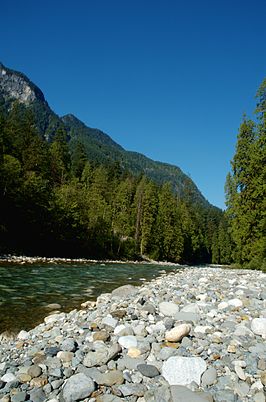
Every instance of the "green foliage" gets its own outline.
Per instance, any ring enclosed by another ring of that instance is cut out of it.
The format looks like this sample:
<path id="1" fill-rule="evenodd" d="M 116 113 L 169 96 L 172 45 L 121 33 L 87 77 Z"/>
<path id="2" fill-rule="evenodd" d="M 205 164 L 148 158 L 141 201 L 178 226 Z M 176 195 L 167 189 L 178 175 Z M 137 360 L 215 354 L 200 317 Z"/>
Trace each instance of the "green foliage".
<path id="1" fill-rule="evenodd" d="M 177 168 L 151 161 L 142 155 L 134 153 L 127 153 L 107 136 L 97 130 L 92 132 L 92 139 L 88 140 L 87 127 L 72 119 L 66 131 L 62 125 L 52 124 L 54 130 L 49 142 L 39 134 L 38 127 L 34 120 L 33 107 L 29 109 L 15 101 L 9 113 L 0 113 L 0 205 L 2 214 L 0 220 L 0 251 L 33 254 L 65 256 L 81 256 L 95 258 L 147 258 L 190 263 L 211 261 L 214 248 L 212 241 L 220 244 L 212 261 L 221 263 L 227 261 L 227 238 L 222 229 L 218 234 L 218 228 L 222 219 L 221 211 L 213 208 L 200 197 L 192 181 Z M 44 112 L 42 125 L 48 126 Z M 77 135 L 76 129 L 82 130 L 82 135 Z"/>
<path id="2" fill-rule="evenodd" d="M 226 188 L 227 215 L 229 220 L 233 239 L 235 244 L 233 255 L 234 261 L 244 266 L 260 268 L 265 265 L 266 257 L 266 111 L 265 107 L 266 91 L 266 80 L 264 80 L 257 93 L 258 102 L 256 112 L 258 119 L 257 123 L 247 120 L 245 116 L 240 128 L 237 140 L 236 151 L 233 159 L 231 163 L 232 171 L 227 177 Z"/>

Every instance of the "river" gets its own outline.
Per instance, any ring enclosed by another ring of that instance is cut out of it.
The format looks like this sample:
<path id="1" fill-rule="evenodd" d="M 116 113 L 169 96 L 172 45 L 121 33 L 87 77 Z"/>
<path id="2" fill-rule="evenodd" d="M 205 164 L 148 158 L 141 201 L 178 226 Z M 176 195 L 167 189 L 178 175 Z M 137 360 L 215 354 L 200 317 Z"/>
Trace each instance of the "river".
<path id="1" fill-rule="evenodd" d="M 171 272 L 183 267 L 178 266 L 126 263 L 108 263 L 104 264 L 94 263 L 68 263 L 22 264 L 0 262 L 0 334 L 4 331 L 18 332 L 22 329 L 29 330 L 42 322 L 44 317 L 50 312 L 46 305 L 57 303 L 61 305 L 60 311 L 68 312 L 76 308 L 80 308 L 81 303 L 88 300 L 94 300 L 102 293 L 107 293 L 119 286 L 126 284 L 139 285 L 165 272 Z"/>

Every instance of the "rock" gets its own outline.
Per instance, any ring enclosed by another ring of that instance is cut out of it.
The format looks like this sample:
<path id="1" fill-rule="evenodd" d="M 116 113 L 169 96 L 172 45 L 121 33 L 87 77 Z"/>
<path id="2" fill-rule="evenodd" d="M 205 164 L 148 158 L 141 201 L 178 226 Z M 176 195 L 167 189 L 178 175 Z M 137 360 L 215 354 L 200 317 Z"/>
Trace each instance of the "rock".
<path id="1" fill-rule="evenodd" d="M 189 357 L 173 356 L 163 363 L 162 368 L 162 373 L 163 377 L 167 380 L 170 385 L 188 385 L 194 381 L 200 386 L 201 377 L 202 373 L 207 369 L 206 362 L 202 358 L 198 357 Z"/>
<path id="2" fill-rule="evenodd" d="M 107 316 L 102 319 L 102 324 L 112 328 L 115 328 L 118 322 L 119 321 L 111 316 Z"/>
<path id="3" fill-rule="evenodd" d="M 228 305 L 233 307 L 238 308 L 243 306 L 243 302 L 239 299 L 236 298 L 228 300 Z"/>
<path id="4" fill-rule="evenodd" d="M 15 375 L 14 374 L 9 372 L 10 373 L 7 373 L 1 377 L 1 380 L 6 383 L 8 383 L 16 380 L 17 379 Z"/>
<path id="5" fill-rule="evenodd" d="M 120 385 L 118 388 L 121 392 L 123 396 L 127 397 L 132 395 L 140 397 L 144 396 L 145 392 L 147 389 L 145 385 L 141 384 L 123 384 L 125 385 Z"/>
<path id="6" fill-rule="evenodd" d="M 66 338 L 68 339 L 64 339 L 61 345 L 61 350 L 67 352 L 74 352 L 76 351 L 78 346 L 76 341 L 75 340 L 71 338 Z"/>
<path id="7" fill-rule="evenodd" d="M 179 310 L 179 308 L 177 304 L 170 302 L 161 302 L 159 305 L 159 309 L 160 313 L 164 315 L 165 316 L 173 317 Z"/>
<path id="8" fill-rule="evenodd" d="M 39 376 L 41 377 L 32 378 L 31 382 L 30 380 L 30 385 L 31 387 L 40 388 L 47 384 L 48 382 L 48 380 L 46 376 Z"/>
<path id="9" fill-rule="evenodd" d="M 30 334 L 26 331 L 22 330 L 18 333 L 17 338 L 17 339 L 21 340 L 25 340 L 28 339 L 29 335 Z"/>
<path id="10" fill-rule="evenodd" d="M 212 402 L 213 400 L 212 396 L 209 394 L 202 392 L 194 392 L 192 391 L 188 388 L 183 386 L 177 385 L 172 385 L 171 388 L 172 402 Z"/>
<path id="11" fill-rule="evenodd" d="M 11 396 L 11 402 L 24 402 L 26 398 L 26 392 L 24 391 L 20 391 L 16 393 Z"/>
<path id="12" fill-rule="evenodd" d="M 52 303 L 47 305 L 44 307 L 50 310 L 59 310 L 63 307 L 59 304 L 57 303 Z"/>
<path id="13" fill-rule="evenodd" d="M 30 394 L 30 400 L 33 402 L 42 402 L 46 400 L 46 396 L 42 389 L 40 388 L 35 389 L 31 390 L 29 394 Z"/>
<path id="14" fill-rule="evenodd" d="M 199 314 L 200 312 L 200 310 L 197 304 L 195 303 L 192 303 L 188 304 L 181 309 L 180 312 L 190 313 Z"/>
<path id="15" fill-rule="evenodd" d="M 17 376 L 19 381 L 22 383 L 26 383 L 30 381 L 31 380 L 31 376 L 27 374 L 21 373 L 23 374 L 18 374 L 18 376 Z"/>
<path id="16" fill-rule="evenodd" d="M 265 371 L 261 373 L 261 381 L 264 386 L 266 386 L 266 371 Z"/>
<path id="17" fill-rule="evenodd" d="M 129 336 L 123 336 L 118 339 L 118 343 L 124 348 L 130 349 L 131 348 L 136 348 L 137 346 L 137 339 L 136 337 L 132 335 L 127 335 Z"/>
<path id="18" fill-rule="evenodd" d="M 235 366 L 235 371 L 237 375 L 239 378 L 240 379 L 244 381 L 246 380 L 246 376 L 242 368 L 243 367 L 239 367 L 241 366 L 237 364 Z"/>
<path id="19" fill-rule="evenodd" d="M 119 287 L 113 290 L 112 292 L 112 296 L 114 297 L 121 298 L 125 297 L 129 297 L 136 294 L 138 290 L 135 286 L 129 285 L 125 285 L 120 287 Z"/>
<path id="20" fill-rule="evenodd" d="M 90 396 L 95 389 L 95 385 L 93 381 L 84 374 L 83 373 L 79 373 L 70 377 L 67 381 L 63 388 L 62 395 L 64 399 L 65 402 L 72 402 L 84 399 Z"/>
<path id="21" fill-rule="evenodd" d="M 211 367 L 204 372 L 201 378 L 201 383 L 203 387 L 207 386 L 211 386 L 212 385 L 216 382 L 217 378 L 217 372 L 215 368 Z"/>
<path id="22" fill-rule="evenodd" d="M 107 332 L 107 331 L 102 330 L 104 331 L 99 331 L 94 333 L 93 336 L 93 340 L 95 341 L 100 340 L 104 341 L 104 342 L 108 340 L 110 336 Z"/>
<path id="23" fill-rule="evenodd" d="M 259 335 L 266 339 L 266 318 L 254 318 L 251 322 L 251 330 L 257 335 Z"/>
<path id="24" fill-rule="evenodd" d="M 266 398 L 265 400 L 265 396 L 264 392 L 259 392 L 255 394 L 253 399 L 254 401 L 255 402 L 265 402 Z"/>
<path id="25" fill-rule="evenodd" d="M 57 357 L 63 362 L 70 362 L 72 359 L 74 355 L 74 353 L 73 352 L 69 352 L 61 351 L 57 353 Z"/>
<path id="26" fill-rule="evenodd" d="M 121 310 L 116 310 L 111 312 L 112 317 L 120 319 L 126 316 L 127 314 L 127 310 L 123 309 L 119 309 Z"/>
<path id="27" fill-rule="evenodd" d="M 146 377 L 152 378 L 157 376 L 161 374 L 160 373 L 158 369 L 154 365 L 146 364 L 139 364 L 137 367 L 137 368 L 142 375 Z"/>
<path id="28" fill-rule="evenodd" d="M 128 354 L 127 352 L 128 356 L 129 356 L 133 358 L 139 357 L 141 354 L 141 350 L 137 348 L 129 348 L 128 350 Z"/>
<path id="29" fill-rule="evenodd" d="M 179 342 L 181 339 L 189 334 L 191 330 L 191 325 L 187 324 L 181 324 L 166 332 L 165 335 L 165 339 L 170 342 Z"/>
<path id="30" fill-rule="evenodd" d="M 99 383 L 101 385 L 112 386 L 116 384 L 121 385 L 119 384 L 123 384 L 124 380 L 123 374 L 122 371 L 118 370 L 115 370 L 102 374 L 101 379 Z"/>
<path id="31" fill-rule="evenodd" d="M 42 374 L 42 369 L 37 365 L 32 365 L 34 366 L 30 366 L 27 372 L 27 374 L 33 378 L 38 377 Z"/>
<path id="32" fill-rule="evenodd" d="M 185 321 L 198 322 L 200 318 L 201 317 L 197 314 L 192 312 L 183 312 L 183 311 L 175 314 L 174 318 L 178 321 Z"/>

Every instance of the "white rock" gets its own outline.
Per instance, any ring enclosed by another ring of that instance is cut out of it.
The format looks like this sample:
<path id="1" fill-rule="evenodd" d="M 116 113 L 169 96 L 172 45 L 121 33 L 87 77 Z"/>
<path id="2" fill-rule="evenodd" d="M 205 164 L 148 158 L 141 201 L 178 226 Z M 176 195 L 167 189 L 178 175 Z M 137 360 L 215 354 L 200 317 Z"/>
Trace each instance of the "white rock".
<path id="1" fill-rule="evenodd" d="M 200 310 L 197 304 L 196 303 L 192 303 L 190 304 L 189 304 L 185 306 L 181 309 L 181 312 L 189 312 L 199 314 L 200 312 Z"/>
<path id="2" fill-rule="evenodd" d="M 236 308 L 244 306 L 243 305 L 243 304 L 241 300 L 236 298 L 232 299 L 231 298 L 228 302 L 228 306 L 229 305 Z"/>
<path id="3" fill-rule="evenodd" d="M 256 335 L 260 335 L 264 338 L 266 338 L 266 318 L 254 318 L 251 323 L 251 329 Z"/>
<path id="4" fill-rule="evenodd" d="M 235 371 L 239 378 L 240 379 L 244 381 L 246 380 L 246 375 L 243 370 L 241 366 L 240 368 L 240 365 L 235 365 Z"/>
<path id="5" fill-rule="evenodd" d="M 1 377 L 1 380 L 6 383 L 8 383 L 12 381 L 15 381 L 16 380 L 16 376 L 12 373 L 7 373 Z"/>
<path id="6" fill-rule="evenodd" d="M 159 305 L 159 307 L 160 313 L 164 315 L 165 316 L 169 316 L 171 317 L 175 315 L 179 310 L 179 308 L 177 304 L 170 302 L 161 302 Z"/>
<path id="7" fill-rule="evenodd" d="M 227 302 L 222 302 L 218 304 L 218 310 L 222 310 L 227 308 L 229 306 Z"/>
<path id="8" fill-rule="evenodd" d="M 65 315 L 64 313 L 60 313 L 58 314 L 53 314 L 48 316 L 44 318 L 44 322 L 47 324 L 55 323 L 56 322 L 63 319 L 64 317 L 65 319 Z"/>
<path id="9" fill-rule="evenodd" d="M 118 334 L 125 329 L 126 329 L 126 326 L 123 324 L 116 326 L 114 330 L 114 334 L 116 335 Z"/>
<path id="10" fill-rule="evenodd" d="M 210 326 L 199 326 L 199 325 L 195 327 L 194 330 L 195 333 L 200 333 L 205 334 L 207 330 L 211 330 L 213 328 Z"/>
<path id="11" fill-rule="evenodd" d="M 132 348 L 136 348 L 137 346 L 137 338 L 135 336 L 129 335 L 127 336 L 123 336 L 118 339 L 118 343 L 124 348 L 128 348 L 126 349 Z"/>
<path id="12" fill-rule="evenodd" d="M 118 322 L 118 320 L 114 318 L 110 315 L 107 316 L 102 319 L 102 324 L 105 325 L 109 326 L 113 328 L 115 328 Z"/>
<path id="13" fill-rule="evenodd" d="M 23 330 L 22 330 L 18 333 L 17 338 L 20 340 L 24 340 L 28 339 L 29 335 L 29 333 L 27 331 Z"/>
<path id="14" fill-rule="evenodd" d="M 165 333 L 165 339 L 168 341 L 173 342 L 177 342 L 190 333 L 191 329 L 191 325 L 187 324 L 182 324 L 173 328 Z"/>
<path id="15" fill-rule="evenodd" d="M 173 356 L 163 363 L 162 370 L 162 375 L 170 385 L 188 385 L 194 381 L 200 386 L 201 374 L 205 371 L 207 367 L 206 362 L 202 358 L 198 357 L 187 357 Z"/>

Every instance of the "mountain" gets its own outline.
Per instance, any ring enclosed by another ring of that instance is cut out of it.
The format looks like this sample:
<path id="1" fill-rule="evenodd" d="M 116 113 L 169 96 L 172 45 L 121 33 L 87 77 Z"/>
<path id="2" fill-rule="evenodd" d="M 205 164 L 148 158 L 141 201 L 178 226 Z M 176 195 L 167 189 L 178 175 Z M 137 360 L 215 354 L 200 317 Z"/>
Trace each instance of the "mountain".
<path id="1" fill-rule="evenodd" d="M 139 175 L 143 174 L 160 184 L 167 182 L 171 183 L 174 191 L 181 197 L 185 196 L 189 197 L 190 201 L 206 208 L 211 206 L 198 189 L 194 182 L 186 175 L 182 171 L 179 167 L 165 163 L 154 161 L 139 153 L 135 152 L 126 151 L 107 134 L 98 129 L 88 127 L 81 121 L 71 114 L 61 117 L 58 116 L 49 106 L 42 91 L 28 78 L 24 74 L 5 67 L 1 62 L 0 64 L 0 102 L 7 112 L 12 108 L 12 104 L 16 101 L 32 110 L 34 114 L 37 127 L 41 135 L 48 141 L 52 141 L 56 131 L 59 127 L 63 127 L 67 131 L 70 149 L 74 149 L 75 145 L 79 143 L 83 144 L 88 160 L 92 161 L 98 164 L 107 164 L 119 162 L 121 168 L 135 175 Z"/>

